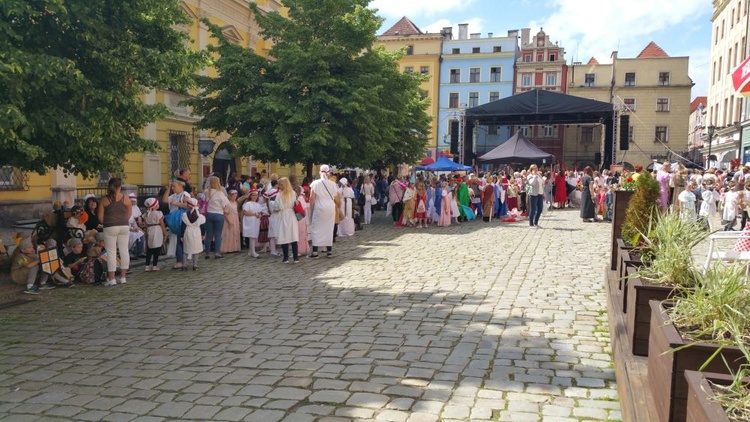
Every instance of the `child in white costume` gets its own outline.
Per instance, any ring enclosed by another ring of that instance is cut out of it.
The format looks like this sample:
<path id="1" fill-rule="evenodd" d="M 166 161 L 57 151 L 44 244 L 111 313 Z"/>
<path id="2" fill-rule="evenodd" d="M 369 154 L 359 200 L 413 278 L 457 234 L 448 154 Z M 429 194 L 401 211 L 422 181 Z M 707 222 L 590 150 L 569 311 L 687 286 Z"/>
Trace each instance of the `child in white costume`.
<path id="1" fill-rule="evenodd" d="M 269 214 L 267 204 L 259 202 L 259 194 L 257 190 L 253 188 L 250 192 L 249 199 L 243 204 L 242 219 L 242 236 L 250 239 L 248 255 L 259 259 L 260 255 L 256 251 L 256 244 L 259 236 L 261 216 Z"/>
<path id="2" fill-rule="evenodd" d="M 187 270 L 187 260 L 192 257 L 193 265 L 193 270 L 197 270 L 197 265 L 198 255 L 203 252 L 203 240 L 205 235 L 204 230 L 201 226 L 205 223 L 206 219 L 198 210 L 198 199 L 192 198 L 187 201 L 188 205 L 188 211 L 182 216 L 181 237 L 183 244 L 183 252 L 182 267 L 183 271 Z"/>
<path id="3" fill-rule="evenodd" d="M 155 198 L 149 198 L 144 202 L 147 209 L 144 219 L 144 223 L 146 227 L 147 243 L 146 260 L 145 271 L 159 271 L 158 262 L 158 258 L 165 240 L 166 230 L 163 213 L 159 209 L 159 201 Z M 153 258 L 153 267 L 152 265 Z"/>

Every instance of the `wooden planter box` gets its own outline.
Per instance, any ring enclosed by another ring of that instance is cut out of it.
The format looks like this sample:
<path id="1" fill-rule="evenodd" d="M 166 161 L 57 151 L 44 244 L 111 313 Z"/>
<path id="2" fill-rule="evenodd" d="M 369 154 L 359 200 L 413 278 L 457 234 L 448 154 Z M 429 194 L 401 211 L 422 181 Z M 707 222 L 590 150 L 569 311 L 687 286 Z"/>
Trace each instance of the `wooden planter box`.
<path id="1" fill-rule="evenodd" d="M 622 278 L 625 274 L 625 265 L 624 260 L 626 251 L 628 252 L 634 248 L 628 245 L 623 239 L 616 239 L 617 249 L 617 263 L 616 267 L 615 272 L 618 278 Z M 622 290 L 622 281 L 619 281 L 618 285 L 618 289 Z"/>
<path id="2" fill-rule="evenodd" d="M 651 320 L 651 308 L 649 302 L 653 300 L 660 302 L 672 297 L 675 292 L 673 287 L 644 283 L 640 277 L 633 277 L 628 280 L 625 303 L 627 304 L 626 321 L 626 329 L 630 343 L 632 353 L 637 356 L 647 356 L 649 351 L 649 336 Z"/>
<path id="3" fill-rule="evenodd" d="M 611 228 L 611 257 L 610 270 L 616 270 L 617 266 L 617 247 L 616 240 L 621 238 L 621 228 L 624 221 L 627 208 L 634 191 L 615 191 L 614 195 L 613 212 Z"/>
<path id="4" fill-rule="evenodd" d="M 664 422 L 685 422 L 687 417 L 687 402 L 688 390 L 687 381 L 684 374 L 686 370 L 697 370 L 713 355 L 717 352 L 718 346 L 705 343 L 699 343 L 678 351 L 671 350 L 690 344 L 683 340 L 678 331 L 668 320 L 668 316 L 661 302 L 651 301 L 651 319 L 648 358 L 648 381 L 658 420 Z M 725 360 L 734 372 L 738 370 L 739 366 L 746 362 L 741 351 L 735 347 L 725 347 L 704 370 L 728 375 L 728 369 L 724 362 Z"/>
<path id="5" fill-rule="evenodd" d="M 730 385 L 733 380 L 731 376 L 723 374 L 699 372 L 695 371 L 685 371 L 685 376 L 688 386 L 687 411 L 687 422 L 730 422 L 724 409 L 720 404 L 711 400 L 714 396 L 714 392 L 710 383 L 722 385 Z M 746 385 L 750 385 L 750 378 L 744 379 Z"/>

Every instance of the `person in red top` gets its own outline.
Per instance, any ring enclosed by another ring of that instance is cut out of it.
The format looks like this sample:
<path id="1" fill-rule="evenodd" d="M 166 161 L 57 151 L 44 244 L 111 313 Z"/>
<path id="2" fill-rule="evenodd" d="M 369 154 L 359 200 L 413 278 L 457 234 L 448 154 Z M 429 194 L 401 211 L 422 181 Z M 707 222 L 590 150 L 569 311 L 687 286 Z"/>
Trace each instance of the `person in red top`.
<path id="1" fill-rule="evenodd" d="M 419 228 L 427 227 L 427 194 L 425 185 L 422 181 L 417 184 L 417 190 L 415 200 L 414 215 L 414 219 L 417 223 Z"/>
<path id="2" fill-rule="evenodd" d="M 554 181 L 554 200 L 557 208 L 564 208 L 567 201 L 567 191 L 566 180 L 564 172 L 561 170 L 556 174 Z"/>

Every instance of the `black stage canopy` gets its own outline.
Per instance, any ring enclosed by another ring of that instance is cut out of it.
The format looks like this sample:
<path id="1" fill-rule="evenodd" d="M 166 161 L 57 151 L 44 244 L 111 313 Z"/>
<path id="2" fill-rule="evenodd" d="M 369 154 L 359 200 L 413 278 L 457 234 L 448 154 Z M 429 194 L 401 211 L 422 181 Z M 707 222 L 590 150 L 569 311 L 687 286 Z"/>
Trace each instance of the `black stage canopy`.
<path id="1" fill-rule="evenodd" d="M 607 119 L 612 119 L 613 109 L 611 104 L 603 102 L 546 90 L 536 89 L 465 110 L 467 123 L 475 123 L 483 125 L 497 125 L 554 124 L 587 123 L 603 123 Z"/>

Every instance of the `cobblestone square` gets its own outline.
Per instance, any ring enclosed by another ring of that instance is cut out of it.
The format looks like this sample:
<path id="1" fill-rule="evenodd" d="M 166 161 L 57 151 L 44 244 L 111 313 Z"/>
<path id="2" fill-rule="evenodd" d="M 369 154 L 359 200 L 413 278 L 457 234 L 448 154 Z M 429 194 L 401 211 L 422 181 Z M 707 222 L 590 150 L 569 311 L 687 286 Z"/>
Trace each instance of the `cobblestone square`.
<path id="1" fill-rule="evenodd" d="M 199 271 L 180 272 L 167 269 L 146 274 L 137 266 L 127 284 L 109 288 L 80 286 L 48 292 L 29 304 L 0 310 L 0 420 L 119 420 L 338 421 L 361 420 L 406 421 L 547 421 L 620 420 L 620 414 L 607 325 L 604 269 L 608 262 L 610 225 L 603 223 L 582 224 L 575 209 L 544 212 L 539 229 L 530 229 L 526 223 L 474 222 L 420 230 L 397 228 L 379 212 L 371 225 L 334 245 L 334 258 L 302 259 L 300 264 L 284 265 L 269 256 L 254 260 L 242 253 L 202 262 Z"/>

